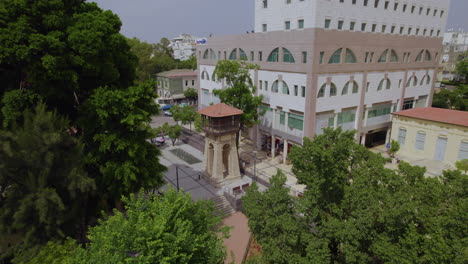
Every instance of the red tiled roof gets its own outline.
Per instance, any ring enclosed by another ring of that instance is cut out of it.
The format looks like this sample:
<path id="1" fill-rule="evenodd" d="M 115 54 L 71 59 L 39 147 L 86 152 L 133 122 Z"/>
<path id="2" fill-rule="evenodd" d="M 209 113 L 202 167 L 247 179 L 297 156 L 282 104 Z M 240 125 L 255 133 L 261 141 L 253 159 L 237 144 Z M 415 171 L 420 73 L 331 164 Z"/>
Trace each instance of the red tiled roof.
<path id="1" fill-rule="evenodd" d="M 211 117 L 215 117 L 215 118 L 232 116 L 239 115 L 243 114 L 243 111 L 225 104 L 224 103 L 220 103 L 202 109 L 198 111 L 200 114 L 205 115 Z"/>
<path id="2" fill-rule="evenodd" d="M 158 73 L 157 76 L 165 77 L 169 78 L 188 77 L 196 77 L 197 75 L 197 71 L 195 71 L 187 69 L 174 69 L 176 70 L 167 71 Z"/>
<path id="3" fill-rule="evenodd" d="M 468 127 L 468 112 L 438 108 L 428 107 L 420 108 L 411 109 L 393 113 L 395 115 L 414 118 L 426 120 L 455 125 L 464 126 Z"/>

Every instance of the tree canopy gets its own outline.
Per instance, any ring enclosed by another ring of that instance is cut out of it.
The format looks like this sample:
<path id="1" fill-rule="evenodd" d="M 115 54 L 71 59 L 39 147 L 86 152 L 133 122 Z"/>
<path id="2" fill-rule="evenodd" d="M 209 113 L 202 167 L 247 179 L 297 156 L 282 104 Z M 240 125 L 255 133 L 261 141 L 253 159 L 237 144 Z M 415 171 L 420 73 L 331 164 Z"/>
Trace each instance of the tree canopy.
<path id="1" fill-rule="evenodd" d="M 80 220 L 84 213 L 83 203 L 85 199 L 86 193 L 95 189 L 94 179 L 89 178 L 83 167 L 83 145 L 73 134 L 68 121 L 54 112 L 46 111 L 44 104 L 40 103 L 33 111 L 25 110 L 23 124 L 14 125 L 12 130 L 0 130 L 0 188 L 2 195 L 0 195 L 0 229 L 2 237 L 15 236 L 20 238 L 17 244 L 11 246 L 12 250 L 27 250 L 39 244 L 45 243 L 50 239 L 58 239 L 79 229 Z"/>
<path id="2" fill-rule="evenodd" d="M 433 105 L 431 106 L 441 108 L 451 109 L 455 110 L 468 111 L 468 85 L 460 85 L 451 90 L 447 89 L 443 89 L 439 92 L 434 94 Z"/>
<path id="3" fill-rule="evenodd" d="M 227 234 L 224 229 L 219 229 L 220 218 L 213 215 L 214 206 L 211 202 L 203 201 L 193 202 L 191 196 L 170 189 L 163 196 L 140 193 L 124 199 L 126 214 L 116 210 L 110 215 L 99 221 L 98 225 L 91 228 L 88 237 L 90 241 L 84 249 L 76 246 L 71 240 L 63 244 L 51 243 L 44 248 L 30 264 L 39 263 L 45 263 L 49 255 L 57 256 L 62 259 L 64 263 L 82 264 L 97 263 L 103 264 L 126 263 L 150 264 L 155 263 L 207 263 L 218 264 L 223 263 L 226 255 L 225 249 L 222 243 L 223 234 Z"/>
<path id="4" fill-rule="evenodd" d="M 468 81 L 468 51 L 466 51 L 460 55 L 457 61 L 456 66 L 456 71 L 458 75 L 463 76 L 463 79 L 464 77 L 465 81 Z"/>
<path id="5" fill-rule="evenodd" d="M 293 147 L 290 154 L 294 172 L 298 179 L 298 183 L 305 184 L 306 189 L 302 198 L 290 198 L 287 189 L 283 185 L 285 179 L 280 176 L 272 179 L 272 189 L 261 193 L 252 188 L 244 199 L 244 205 L 252 232 L 262 246 L 264 259 L 269 263 L 291 263 L 287 260 L 294 259 L 296 263 L 463 263 L 467 260 L 466 245 L 467 230 L 466 226 L 468 203 L 466 192 L 468 185 L 468 176 L 460 171 L 446 171 L 438 178 L 424 178 L 425 168 L 410 165 L 401 161 L 398 170 L 384 168 L 385 160 L 381 155 L 373 153 L 354 142 L 354 132 L 326 129 L 324 134 L 316 137 L 313 142 L 305 137 L 303 147 Z"/>

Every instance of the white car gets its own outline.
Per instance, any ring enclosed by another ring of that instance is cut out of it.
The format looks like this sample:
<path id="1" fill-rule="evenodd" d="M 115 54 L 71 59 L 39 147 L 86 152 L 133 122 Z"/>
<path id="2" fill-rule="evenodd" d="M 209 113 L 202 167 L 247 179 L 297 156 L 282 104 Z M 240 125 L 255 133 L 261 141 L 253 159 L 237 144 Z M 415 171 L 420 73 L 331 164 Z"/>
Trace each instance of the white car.
<path id="1" fill-rule="evenodd" d="M 172 112 L 168 111 L 165 111 L 164 114 L 166 116 L 173 116 Z"/>

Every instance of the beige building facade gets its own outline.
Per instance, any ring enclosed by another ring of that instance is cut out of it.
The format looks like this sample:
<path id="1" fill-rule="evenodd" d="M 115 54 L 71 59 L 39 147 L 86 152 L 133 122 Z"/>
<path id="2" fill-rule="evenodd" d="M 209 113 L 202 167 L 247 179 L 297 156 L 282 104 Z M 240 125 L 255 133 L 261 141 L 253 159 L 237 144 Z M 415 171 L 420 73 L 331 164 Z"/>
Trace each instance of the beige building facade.
<path id="1" fill-rule="evenodd" d="M 454 165 L 457 160 L 468 159 L 468 112 L 434 108 L 419 108 L 398 112 L 393 114 L 391 138 L 400 143 L 400 149 L 399 154 L 416 159 L 418 158 L 431 160 L 444 161 Z"/>

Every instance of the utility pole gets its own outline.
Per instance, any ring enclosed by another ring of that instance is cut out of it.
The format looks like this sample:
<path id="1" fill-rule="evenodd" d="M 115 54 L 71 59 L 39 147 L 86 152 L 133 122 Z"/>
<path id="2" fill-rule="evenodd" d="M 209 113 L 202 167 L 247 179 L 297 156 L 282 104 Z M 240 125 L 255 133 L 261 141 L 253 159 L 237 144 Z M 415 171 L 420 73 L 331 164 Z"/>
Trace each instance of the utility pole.
<path id="1" fill-rule="evenodd" d="M 176 164 L 176 184 L 177 192 L 179 192 L 179 182 L 178 171 L 178 167 Z"/>

